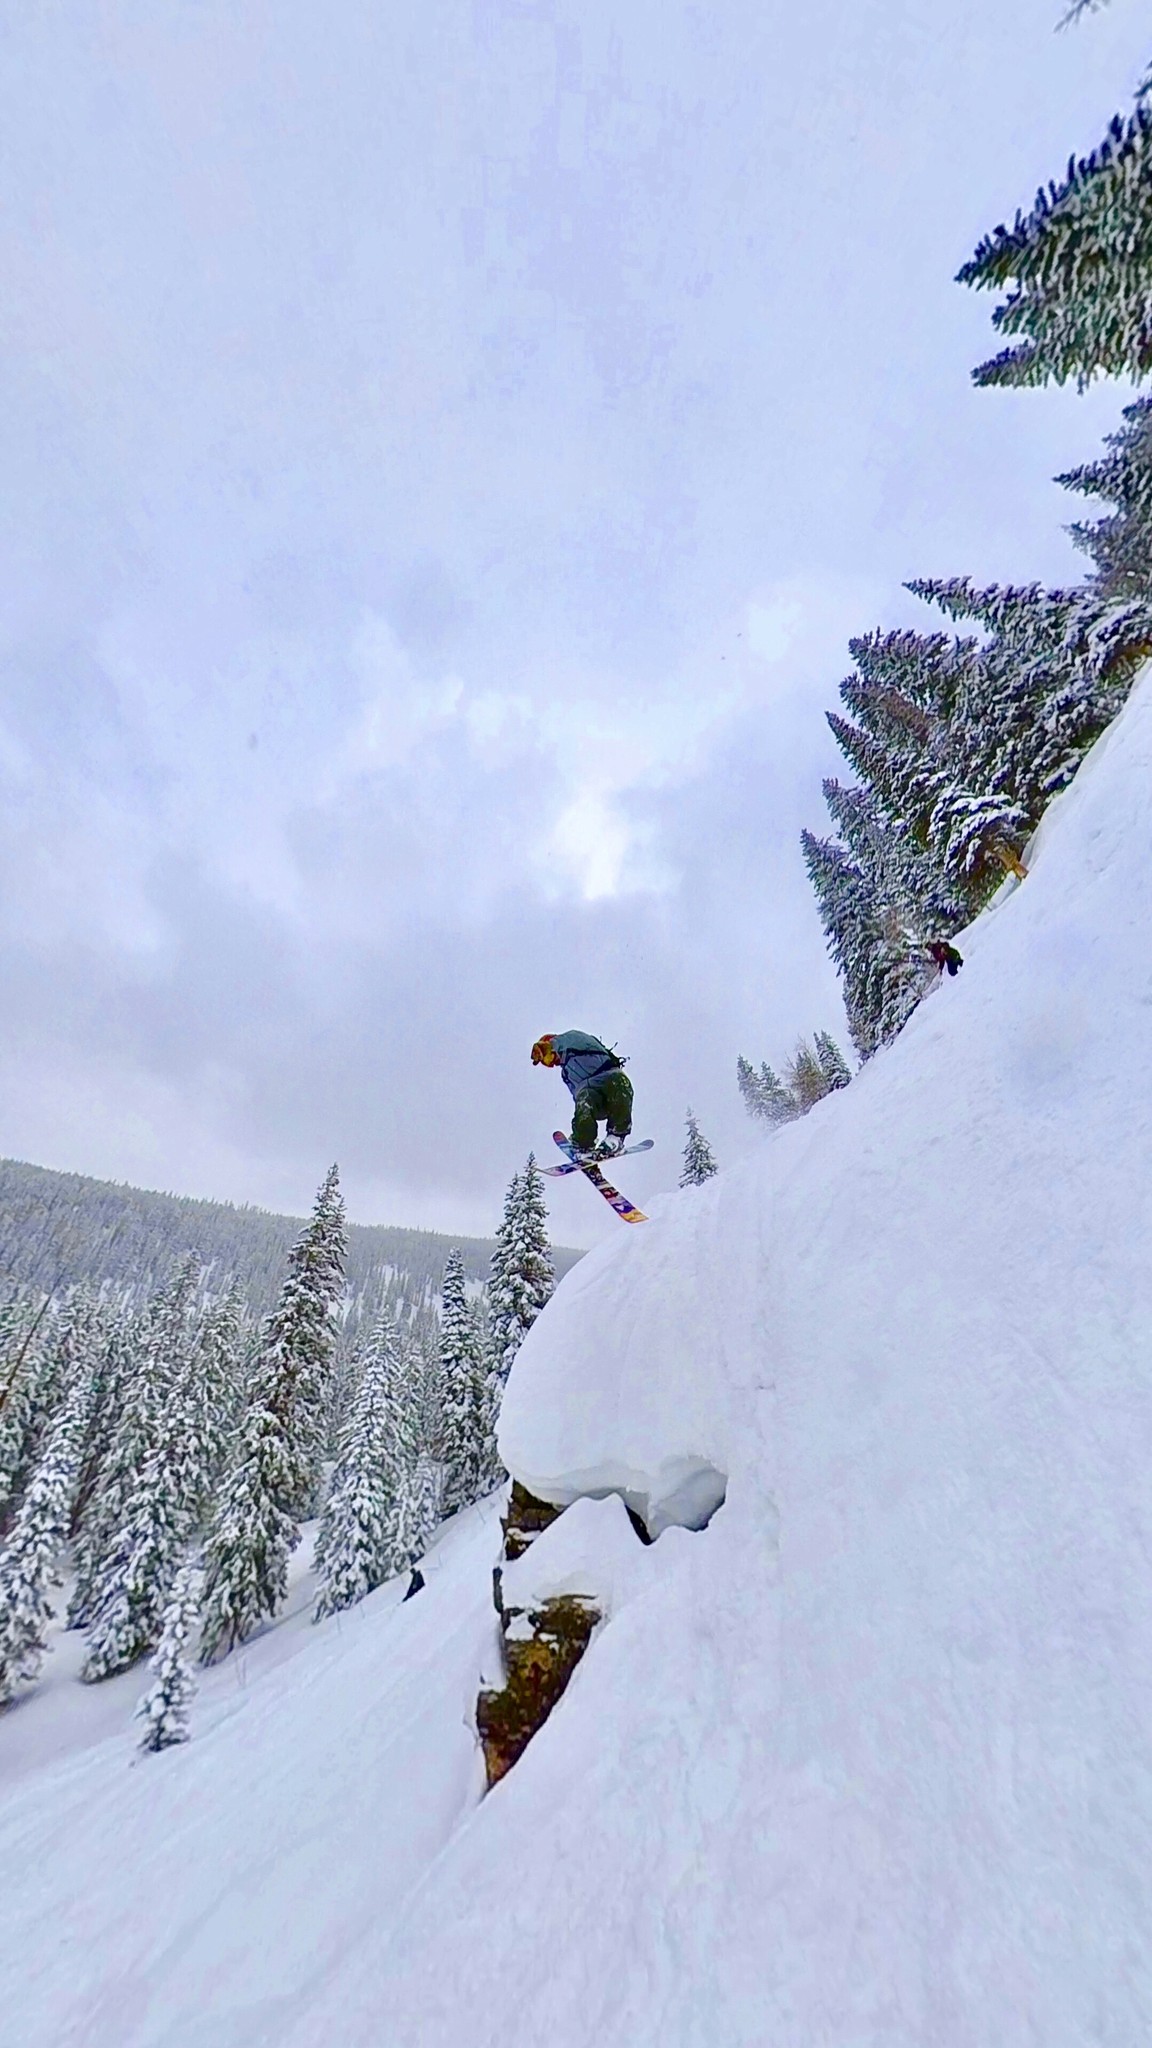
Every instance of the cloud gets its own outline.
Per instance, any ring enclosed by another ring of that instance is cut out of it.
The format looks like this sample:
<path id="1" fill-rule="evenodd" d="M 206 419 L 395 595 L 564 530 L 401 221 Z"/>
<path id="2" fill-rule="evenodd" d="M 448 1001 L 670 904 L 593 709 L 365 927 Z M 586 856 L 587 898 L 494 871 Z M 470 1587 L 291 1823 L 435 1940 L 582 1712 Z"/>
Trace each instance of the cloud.
<path id="1" fill-rule="evenodd" d="M 772 663 L 780 662 L 792 647 L 803 622 L 803 606 L 799 598 L 780 595 L 768 602 L 750 602 L 746 615 L 749 646 L 752 652 L 763 660 Z"/>

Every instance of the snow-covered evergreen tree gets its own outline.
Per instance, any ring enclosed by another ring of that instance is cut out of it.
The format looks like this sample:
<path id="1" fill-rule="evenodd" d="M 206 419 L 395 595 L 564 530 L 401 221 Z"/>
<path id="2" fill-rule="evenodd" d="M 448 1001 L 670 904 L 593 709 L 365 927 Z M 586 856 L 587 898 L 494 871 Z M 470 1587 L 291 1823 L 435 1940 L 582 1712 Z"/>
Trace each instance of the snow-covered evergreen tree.
<path id="1" fill-rule="evenodd" d="M 392 1535 L 393 1572 L 410 1568 L 421 1558 L 442 1514 L 443 1467 L 427 1452 L 421 1452 L 413 1462 L 395 1470 L 394 1483 Z"/>
<path id="2" fill-rule="evenodd" d="M 421 1451 L 417 1460 L 411 1521 L 408 1527 L 398 1526 L 398 1544 L 402 1537 L 408 1542 L 410 1561 L 415 1563 L 423 1554 L 427 1543 L 443 1516 L 444 1469 L 428 1449 Z"/>
<path id="3" fill-rule="evenodd" d="M 479 1350 L 477 1326 L 467 1300 L 464 1269 L 460 1249 L 453 1247 L 446 1260 L 442 1288 L 440 1360 L 441 1366 L 441 1420 L 437 1450 L 445 1469 L 445 1512 L 450 1514 L 479 1498 L 485 1430 L 484 1362 Z"/>
<path id="4" fill-rule="evenodd" d="M 409 1563 L 408 1523 L 413 1519 L 408 1502 L 416 1493 L 416 1471 L 420 1453 L 418 1387 L 412 1347 L 404 1341 L 392 1313 L 382 1313 L 365 1349 L 357 1391 L 321 1517 L 314 1558 L 321 1588 L 313 1618 L 318 1619 L 354 1604 Z"/>
<path id="5" fill-rule="evenodd" d="M 1152 592 L 1152 398 L 1141 398 L 1123 410 L 1124 427 L 1106 439 L 1104 457 L 1058 477 L 1059 483 L 1086 496 L 1098 498 L 1113 508 L 1105 517 L 1089 522 L 1078 522 L 1069 529 L 1076 543 L 1095 564 L 1094 585 L 1105 599 L 1147 599 Z"/>
<path id="6" fill-rule="evenodd" d="M 986 638 L 892 632 L 852 640 L 856 669 L 839 691 L 852 720 L 830 714 L 831 729 L 862 782 L 852 789 L 826 780 L 824 795 L 843 844 L 803 834 L 803 848 L 832 953 L 843 977 L 850 1032 L 862 1058 L 895 1036 L 933 981 L 928 942 L 949 937 L 978 911 L 1008 872 L 1023 876 L 1022 850 L 1052 796 L 1068 783 L 1085 752 L 1119 710 L 1135 673 L 1152 648 L 1152 604 L 1147 596 L 1111 600 L 1099 588 L 1066 592 L 994 586 L 980 590 L 959 578 L 907 586 L 956 620 L 977 625 Z"/>
<path id="7" fill-rule="evenodd" d="M 785 1069 L 785 1079 L 788 1090 L 800 1113 L 804 1114 L 829 1093 L 831 1085 L 817 1051 L 810 1043 L 801 1038 Z"/>
<path id="8" fill-rule="evenodd" d="M 867 875 L 834 840 L 821 840 L 804 831 L 802 843 L 806 865 L 815 890 L 830 951 L 842 975 L 845 1007 L 852 1039 L 861 1058 L 866 1059 L 901 1027 L 922 991 L 923 962 L 910 948 L 908 933 L 890 907 L 876 898 Z"/>
<path id="9" fill-rule="evenodd" d="M 489 1319 L 486 1295 L 468 1298 L 467 1309 L 470 1326 L 474 1376 L 473 1399 L 476 1433 L 472 1499 L 480 1499 L 506 1479 L 507 1475 L 499 1458 L 496 1435 L 500 1406 L 506 1381 L 503 1371 L 498 1368 Z"/>
<path id="10" fill-rule="evenodd" d="M 95 1356 L 85 1357 L 82 1347 L 84 1323 L 74 1308 L 72 1376 L 0 1556 L 0 1705 L 9 1700 L 21 1683 L 35 1680 L 45 1653 L 51 1613 L 49 1591 L 58 1582 L 57 1565 L 66 1540 L 72 1504 L 93 1404 L 96 1372 Z"/>
<path id="11" fill-rule="evenodd" d="M 333 1166 L 319 1191 L 310 1222 L 288 1256 L 289 1274 L 277 1306 L 266 1323 L 259 1375 L 270 1412 L 279 1420 L 284 1436 L 285 1472 L 281 1505 L 301 1519 L 313 1509 L 326 1440 L 330 1376 L 333 1363 L 347 1243 L 344 1206 L 339 1190 L 338 1169 Z"/>
<path id="12" fill-rule="evenodd" d="M 151 1664 L 152 1682 L 137 1704 L 134 1716 L 143 1723 L 138 1746 L 145 1751 L 156 1751 L 188 1740 L 189 1704 L 197 1688 L 187 1648 L 198 1627 L 199 1613 L 196 1565 L 187 1559 L 178 1569 L 163 1613 L 159 1639 Z"/>
<path id="13" fill-rule="evenodd" d="M 73 1509 L 72 1536 L 74 1551 L 82 1549 L 90 1527 L 99 1520 L 101 1476 L 107 1469 L 126 1396 L 135 1369 L 138 1335 L 135 1319 L 127 1308 L 108 1311 L 94 1410 Z"/>
<path id="14" fill-rule="evenodd" d="M 182 1551 L 200 1524 L 221 1457 L 230 1383 L 240 1325 L 240 1305 L 234 1293 L 209 1306 L 193 1332 L 180 1331 L 178 1345 L 167 1359 L 152 1356 L 153 1387 L 163 1387 L 163 1403 L 152 1425 L 152 1439 L 125 1501 L 120 1525 L 102 1548 L 85 1596 L 89 1646 L 80 1676 L 91 1683 L 133 1664 L 157 1640 Z"/>
<path id="15" fill-rule="evenodd" d="M 46 1354 L 52 1333 L 52 1302 L 47 1298 L 18 1297 L 0 1309 L 0 1532 L 10 1521 L 33 1463 L 37 1436 L 46 1418 L 46 1404 L 42 1391 L 46 1373 Z"/>
<path id="16" fill-rule="evenodd" d="M 179 1490 L 190 1514 L 198 1521 L 207 1508 L 210 1492 L 227 1460 L 230 1437 L 243 1401 L 245 1348 L 249 1325 L 247 1309 L 239 1286 L 235 1284 L 207 1305 L 195 1333 L 187 1369 L 184 1426 L 173 1449 L 184 1465 Z"/>
<path id="17" fill-rule="evenodd" d="M 964 786 L 963 801 L 946 792 L 939 799 L 929 829 L 948 869 L 957 869 L 956 818 L 962 818 L 965 842 L 973 838 L 965 813 L 999 805 L 1006 820 L 997 832 L 981 826 L 975 840 L 982 859 L 989 850 L 1004 869 L 1039 821 L 1050 799 L 1069 783 L 1085 753 L 1119 711 L 1152 640 L 1152 603 L 1147 599 L 1108 602 L 1096 588 L 1047 592 L 1038 586 L 974 588 L 967 577 L 939 581 L 916 580 L 908 587 L 958 619 L 974 620 L 989 633 L 952 713 L 951 742 Z"/>
<path id="18" fill-rule="evenodd" d="M 69 1627 L 91 1627 L 98 1609 L 105 1610 L 98 1647 L 90 1643 L 87 1673 L 94 1680 L 122 1667 L 113 1646 L 122 1643 L 128 1663 L 155 1639 L 147 1634 L 129 1654 L 128 1644 L 136 1631 L 126 1623 L 123 1600 L 134 1615 L 145 1605 L 153 1628 L 167 1592 L 167 1565 L 158 1582 L 151 1565 L 154 1537 L 166 1558 L 179 1543 L 183 1526 L 176 1516 L 175 1489 L 166 1471 L 177 1421 L 186 1422 L 185 1388 L 195 1329 L 195 1302 L 202 1274 L 197 1256 L 187 1255 L 149 1302 L 133 1341 L 126 1333 L 127 1353 L 117 1361 L 117 1408 L 106 1427 L 107 1451 L 91 1478 L 74 1545 L 75 1584 L 68 1614 Z"/>
<path id="19" fill-rule="evenodd" d="M 778 1124 L 791 1121 L 803 1115 L 827 1094 L 849 1083 L 851 1075 L 843 1056 L 829 1033 L 817 1031 L 812 1043 L 800 1039 L 792 1056 L 785 1066 L 782 1082 L 765 1062 L 758 1077 L 748 1062 L 742 1058 L 738 1063 L 738 1075 L 743 1095 L 751 1113 Z"/>
<path id="20" fill-rule="evenodd" d="M 276 1613 L 286 1596 L 288 1559 L 299 1540 L 299 1524 L 280 1504 L 299 1470 L 288 1454 L 282 1421 L 268 1406 L 263 1390 L 257 1389 L 242 1419 L 238 1454 L 220 1486 L 204 1547 L 201 1659 L 207 1663 L 223 1656 Z"/>
<path id="21" fill-rule="evenodd" d="M 856 723 L 832 713 L 827 720 L 843 752 L 862 780 L 860 788 L 846 789 L 833 779 L 824 783 L 825 801 L 865 884 L 873 912 L 874 937 L 868 951 L 887 953 L 882 995 L 874 989 L 871 1006 L 886 1013 L 881 1039 L 901 1024 L 920 993 L 915 964 L 925 937 L 957 929 L 982 903 L 1005 872 L 1000 853 L 1018 838 L 1022 815 L 1013 795 L 990 781 L 979 752 L 991 711 L 982 654 L 976 640 L 901 631 L 857 637 L 850 644 L 857 668 L 840 686 L 840 696 Z M 964 849 L 949 840 L 948 821 L 965 820 Z"/>
<path id="22" fill-rule="evenodd" d="M 790 1120 L 796 1112 L 780 1080 L 766 1062 L 762 1062 L 759 1074 L 742 1054 L 737 1061 L 737 1081 L 742 1100 L 749 1115 L 777 1124 Z"/>
<path id="23" fill-rule="evenodd" d="M 1087 157 L 1072 161 L 1063 180 L 1040 190 L 1030 214 L 1018 212 L 1011 228 L 1002 225 L 984 239 L 959 274 L 959 281 L 980 288 L 1009 292 L 993 314 L 993 325 L 1004 335 L 1025 337 L 975 370 L 978 385 L 1037 385 L 1074 379 L 1082 389 L 1098 373 L 1139 378 L 1152 369 L 1152 110 L 1141 104 L 1127 123 L 1117 114 L 1103 143 Z"/>
<path id="24" fill-rule="evenodd" d="M 910 950 L 929 932 L 957 929 L 965 916 L 966 900 L 933 846 L 924 814 L 936 797 L 940 776 L 934 773 L 928 746 L 923 746 L 915 766 L 908 769 L 902 793 L 912 814 L 887 815 L 870 787 L 845 787 L 832 777 L 823 782 L 823 795 L 828 809 L 852 857 L 868 881 L 875 904 L 899 927 Z M 841 734 L 849 729 L 840 721 Z"/>
<path id="25" fill-rule="evenodd" d="M 438 1456 L 443 1408 L 443 1377 L 439 1319 L 431 1318 L 417 1323 L 409 1331 L 413 1395 L 418 1421 L 418 1441 Z"/>
<path id="26" fill-rule="evenodd" d="M 681 1188 L 689 1186 L 699 1185 L 717 1173 L 718 1167 L 710 1146 L 700 1131 L 696 1117 L 689 1107 L 686 1117 L 686 1140 L 679 1184 Z"/>
<path id="27" fill-rule="evenodd" d="M 314 1504 L 327 1426 L 328 1392 L 346 1247 L 344 1210 L 334 1165 L 320 1189 L 311 1220 L 289 1255 L 289 1275 L 276 1308 L 265 1323 L 262 1344 L 240 1429 L 237 1455 L 220 1488 L 204 1548 L 202 1659 L 221 1657 L 279 1609 L 287 1592 L 287 1560 L 299 1540 L 299 1520 Z"/>
<path id="28" fill-rule="evenodd" d="M 194 1428 L 191 1391 L 185 1382 L 169 1392 L 164 1429 L 149 1450 L 127 1500 L 122 1524 L 103 1554 L 89 1594 L 87 1648 L 80 1676 L 87 1682 L 96 1682 L 131 1665 L 156 1642 L 182 1552 L 195 1526 L 204 1491 L 204 1473 L 193 1452 Z"/>
<path id="29" fill-rule="evenodd" d="M 842 1052 L 829 1033 L 817 1030 L 814 1034 L 814 1044 L 819 1062 L 830 1092 L 849 1085 L 852 1075 Z"/>
<path id="30" fill-rule="evenodd" d="M 487 1287 L 488 1312 L 495 1367 L 502 1383 L 506 1383 L 517 1349 L 552 1294 L 555 1282 L 548 1234 L 543 1182 L 533 1154 L 529 1155 L 523 1174 L 514 1176 L 508 1188 Z"/>

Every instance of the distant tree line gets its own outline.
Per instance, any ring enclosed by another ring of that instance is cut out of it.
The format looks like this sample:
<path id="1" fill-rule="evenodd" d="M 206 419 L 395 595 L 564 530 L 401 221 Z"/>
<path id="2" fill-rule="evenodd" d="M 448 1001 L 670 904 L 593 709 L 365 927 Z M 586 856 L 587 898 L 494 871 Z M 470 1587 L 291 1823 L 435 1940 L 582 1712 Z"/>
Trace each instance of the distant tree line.
<path id="1" fill-rule="evenodd" d="M 254 1315 L 266 1314 L 277 1298 L 288 1252 L 299 1233 L 301 1220 L 251 1207 L 143 1190 L 10 1160 L 0 1160 L 0 1281 L 52 1294 L 83 1284 L 139 1300 L 161 1285 L 179 1259 L 194 1251 L 210 1287 L 217 1291 L 236 1281 Z M 383 1289 L 394 1282 L 406 1299 L 431 1304 L 437 1295 L 450 1240 L 438 1233 L 391 1226 L 347 1225 L 346 1314 L 372 1313 Z M 456 1239 L 468 1281 L 477 1285 L 485 1279 L 494 1247 L 492 1239 Z M 552 1254 L 560 1278 L 582 1254 L 559 1246 Z"/>

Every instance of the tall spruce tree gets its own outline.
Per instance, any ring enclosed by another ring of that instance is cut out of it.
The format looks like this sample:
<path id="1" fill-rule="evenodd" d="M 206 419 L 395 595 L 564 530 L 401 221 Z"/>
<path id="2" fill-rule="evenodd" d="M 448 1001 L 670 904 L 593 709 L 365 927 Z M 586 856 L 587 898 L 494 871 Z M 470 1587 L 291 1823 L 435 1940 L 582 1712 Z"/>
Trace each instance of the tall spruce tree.
<path id="1" fill-rule="evenodd" d="M 1087 157 L 1071 161 L 1064 179 L 1040 190 L 1030 213 L 1017 212 L 1012 228 L 1001 225 L 981 241 L 972 259 L 959 270 L 958 281 L 980 289 L 1007 290 L 1007 297 L 993 310 L 993 325 L 1004 335 L 1025 337 L 974 370 L 976 384 L 1034 386 L 1074 379 L 1082 389 L 1098 374 L 1142 378 L 1152 367 L 1152 112 L 1141 103 L 1127 123 L 1117 114 L 1103 143 Z"/>
<path id="2" fill-rule="evenodd" d="M 138 1334 L 135 1317 L 125 1305 L 109 1313 L 91 1428 L 88 1433 L 84 1461 L 73 1506 L 72 1539 L 75 1556 L 82 1550 L 88 1529 L 98 1516 L 100 1479 L 108 1463 L 130 1380 L 135 1369 Z"/>
<path id="3" fill-rule="evenodd" d="M 413 1347 L 402 1335 L 394 1315 L 386 1310 L 379 1318 L 365 1347 L 357 1390 L 320 1521 L 314 1560 L 321 1587 L 313 1616 L 317 1620 L 352 1605 L 407 1566 L 418 1535 L 413 1533 L 413 1506 L 418 1490 L 417 1470 L 421 1453 L 418 1363 Z"/>
<path id="4" fill-rule="evenodd" d="M 805 1114 L 831 1091 L 831 1083 L 818 1052 L 812 1044 L 801 1038 L 785 1069 L 785 1078 L 788 1089 L 801 1114 Z"/>
<path id="5" fill-rule="evenodd" d="M 549 1242 L 542 1177 L 531 1152 L 523 1173 L 514 1176 L 508 1188 L 486 1289 L 487 1324 L 486 1367 L 480 1402 L 481 1442 L 477 1461 L 476 1484 L 477 1498 L 503 1483 L 507 1476 L 498 1451 L 497 1430 L 503 1395 L 514 1359 L 526 1334 L 551 1296 L 555 1283 Z"/>
<path id="6" fill-rule="evenodd" d="M 81 1678 L 96 1682 L 132 1664 L 157 1641 L 182 1555 L 204 1512 L 218 1453 L 214 1432 L 204 1424 L 205 1385 L 215 1339 L 214 1334 L 207 1351 L 194 1340 L 171 1366 L 161 1419 L 125 1504 L 122 1522 L 103 1552 L 88 1594 L 88 1642 Z"/>
<path id="7" fill-rule="evenodd" d="M 777 1124 L 791 1120 L 797 1112 L 778 1077 L 766 1062 L 762 1062 L 759 1074 L 742 1054 L 737 1061 L 737 1084 L 745 1109 L 750 1116 Z"/>
<path id="8" fill-rule="evenodd" d="M 419 1440 L 437 1458 L 442 1432 L 443 1392 L 444 1379 L 441 1353 L 441 1337 L 439 1321 L 433 1316 L 427 1316 L 415 1323 L 409 1333 L 412 1355 L 413 1397 L 417 1407 Z"/>
<path id="9" fill-rule="evenodd" d="M 226 1653 L 276 1613 L 286 1596 L 288 1559 L 299 1540 L 299 1519 L 313 1505 L 324 1443 L 327 1381 L 333 1354 L 337 1302 L 342 1286 L 346 1239 L 337 1170 L 333 1166 L 320 1189 L 310 1223 L 289 1255 L 289 1275 L 277 1306 L 265 1323 L 262 1346 L 240 1426 L 237 1455 L 220 1488 L 204 1547 L 202 1660 L 211 1661 Z"/>
<path id="10" fill-rule="evenodd" d="M 405 1498 L 398 1503 L 397 1528 L 397 1543 L 406 1547 L 409 1562 L 415 1564 L 422 1555 L 443 1514 L 444 1469 L 428 1449 L 423 1449 L 418 1456 L 409 1505 Z"/>
<path id="11" fill-rule="evenodd" d="M 53 1304 L 48 1297 L 38 1302 L 30 1297 L 18 1297 L 4 1306 L 0 1323 L 0 1536 L 10 1524 L 33 1464 L 37 1437 L 47 1411 L 42 1391 L 47 1371 L 47 1358 L 54 1331 Z"/>
<path id="12" fill-rule="evenodd" d="M 187 1559 L 178 1570 L 163 1613 L 159 1639 L 152 1662 L 152 1682 L 136 1706 L 135 1717 L 143 1723 L 138 1746 L 149 1753 L 187 1741 L 190 1702 L 197 1688 L 187 1648 L 198 1627 L 199 1611 L 196 1565 Z"/>
<path id="13" fill-rule="evenodd" d="M 832 953 L 842 974 L 851 1035 L 863 1058 L 896 1034 L 932 982 L 929 942 L 949 937 L 978 911 L 1008 872 L 1023 876 L 1022 850 L 1052 796 L 1067 784 L 1088 747 L 1115 715 L 1152 643 L 1152 607 L 1147 598 L 1109 599 L 1106 593 L 992 586 L 981 591 L 958 579 L 911 582 L 910 589 L 963 623 L 975 623 L 986 637 L 877 633 L 851 641 L 857 669 L 841 686 L 840 696 L 855 722 L 830 714 L 831 730 L 862 781 L 854 788 L 826 780 L 823 793 L 843 844 L 803 835 L 805 855 Z"/>
<path id="14" fill-rule="evenodd" d="M 958 619 L 975 620 L 988 632 L 966 701 L 958 707 L 954 722 L 966 783 L 986 805 L 1000 804 L 1008 823 L 988 844 L 1004 865 L 1004 845 L 1021 844 L 1034 829 L 1051 798 L 1067 785 L 1088 748 L 1117 714 L 1152 641 L 1152 605 L 1146 600 L 1105 602 L 1094 589 L 1043 591 L 1039 586 L 974 588 L 968 578 L 914 581 L 908 587 Z M 949 833 L 943 806 L 933 829 L 947 864 L 954 862 L 955 826 Z"/>
<path id="15" fill-rule="evenodd" d="M 817 1030 L 814 1034 L 814 1044 L 818 1060 L 828 1087 L 828 1093 L 850 1085 L 852 1075 L 843 1054 L 829 1033 Z"/>
<path id="16" fill-rule="evenodd" d="M 201 1660 L 212 1663 L 253 1634 L 262 1621 L 273 1618 L 287 1594 L 287 1561 L 299 1540 L 299 1525 L 281 1504 L 299 1469 L 288 1455 L 282 1421 L 268 1407 L 263 1386 L 255 1391 L 241 1422 L 238 1454 L 220 1486 L 204 1547 Z"/>
<path id="17" fill-rule="evenodd" d="M 891 907 L 875 895 L 869 878 L 836 841 L 818 839 L 807 831 L 802 834 L 802 847 L 831 953 L 843 978 L 844 1001 L 851 1036 L 861 1059 L 867 1059 L 900 1028 L 921 993 L 924 965 L 910 946 L 908 934 Z"/>
<path id="18" fill-rule="evenodd" d="M 80 1675 L 86 1683 L 96 1682 L 132 1665 L 155 1641 L 189 1525 L 180 1507 L 167 1445 L 161 1442 L 150 1450 L 126 1505 L 124 1519 L 103 1559 L 89 1597 L 86 1652 Z"/>
<path id="19" fill-rule="evenodd" d="M 717 1163 L 708 1143 L 700 1131 L 696 1117 L 690 1107 L 686 1114 L 686 1140 L 679 1184 L 681 1188 L 699 1185 L 715 1175 L 718 1171 Z"/>
<path id="20" fill-rule="evenodd" d="M 1094 521 L 1074 523 L 1069 529 L 1075 542 L 1094 562 L 1094 584 L 1104 599 L 1145 600 L 1152 595 L 1152 399 L 1142 397 L 1123 410 L 1124 427 L 1105 439 L 1106 455 L 1061 476 L 1056 481 L 1083 495 L 1097 498 L 1114 508 L 1105 516 Z"/>
<path id="21" fill-rule="evenodd" d="M 486 1417 L 484 1360 L 479 1348 L 477 1327 L 467 1299 L 464 1269 L 460 1249 L 453 1247 L 446 1260 L 442 1285 L 440 1358 L 441 1372 L 441 1416 L 438 1452 L 445 1469 L 444 1508 L 450 1514 L 476 1500 L 480 1493 Z"/>
<path id="22" fill-rule="evenodd" d="M 11 1699 L 20 1684 L 36 1679 L 46 1650 L 51 1615 L 50 1590 L 58 1582 L 58 1563 L 66 1538 L 94 1400 L 98 1363 L 96 1345 L 98 1326 L 90 1304 L 71 1303 L 69 1335 L 69 1380 L 11 1530 L 0 1553 L 0 1705 Z"/>
<path id="23" fill-rule="evenodd" d="M 123 1616 L 122 1595 L 134 1614 L 148 1597 L 162 1604 L 168 1585 L 150 1584 L 154 1574 L 143 1553 L 151 1554 L 150 1531 L 159 1539 L 173 1517 L 172 1488 L 165 1471 L 174 1425 L 185 1409 L 183 1393 L 194 1336 L 196 1298 L 201 1279 L 200 1260 L 192 1253 L 179 1261 L 166 1282 L 150 1299 L 135 1337 L 116 1368 L 116 1409 L 105 1425 L 106 1450 L 90 1480 L 74 1543 L 75 1582 L 68 1613 L 68 1626 L 91 1628 L 98 1609 L 104 1609 L 101 1639 L 111 1653 L 112 1640 L 128 1641 L 112 1614 Z M 89 1676 L 95 1678 L 122 1667 L 117 1661 L 105 1665 L 103 1649 L 91 1654 Z M 147 1502 L 157 1495 L 155 1526 Z M 148 1643 L 146 1639 L 126 1658 L 130 1663 Z"/>
<path id="24" fill-rule="evenodd" d="M 480 1499 L 504 1481 L 507 1476 L 499 1457 L 496 1439 L 497 1424 L 505 1380 L 497 1365 L 489 1314 L 489 1304 L 486 1291 L 478 1297 L 470 1298 L 467 1304 L 476 1374 L 474 1394 L 477 1434 L 473 1499 Z"/>
<path id="25" fill-rule="evenodd" d="M 310 1222 L 288 1256 L 289 1274 L 277 1305 L 266 1325 L 259 1373 L 265 1387 L 269 1410 L 280 1422 L 284 1437 L 286 1472 L 282 1505 L 301 1519 L 313 1509 L 326 1438 L 330 1376 L 334 1360 L 338 1305 L 342 1291 L 347 1245 L 344 1204 L 339 1191 L 338 1168 L 333 1165 L 319 1191 Z"/>
<path id="26" fill-rule="evenodd" d="M 825 798 L 853 858 L 865 879 L 880 931 L 890 951 L 896 940 L 909 963 L 923 940 L 958 928 L 1004 875 L 1004 854 L 1021 821 L 1017 806 L 991 787 L 975 757 L 990 705 L 981 650 L 977 639 L 900 632 L 857 637 L 850 644 L 857 668 L 840 686 L 840 696 L 856 723 L 831 713 L 828 721 L 840 747 L 862 780 L 860 788 L 847 790 L 833 780 L 824 785 Z M 965 861 L 948 852 L 943 820 L 956 815 L 970 820 Z M 886 1004 L 889 1014 L 903 1009 L 900 995 Z M 970 827 L 979 812 L 980 831 Z"/>
<path id="27" fill-rule="evenodd" d="M 227 1460 L 230 1438 L 243 1403 L 245 1355 L 250 1325 L 246 1302 L 240 1286 L 234 1281 L 226 1291 L 208 1304 L 196 1330 L 188 1367 L 187 1427 L 180 1447 L 188 1465 L 184 1493 L 198 1520 L 206 1508 L 211 1490 Z"/>
<path id="28" fill-rule="evenodd" d="M 551 1296 L 555 1283 L 547 1226 L 543 1181 L 534 1157 L 530 1152 L 523 1174 L 514 1176 L 508 1188 L 487 1285 L 488 1315 L 495 1370 L 502 1387 L 506 1383 L 515 1357 L 524 1338 Z"/>

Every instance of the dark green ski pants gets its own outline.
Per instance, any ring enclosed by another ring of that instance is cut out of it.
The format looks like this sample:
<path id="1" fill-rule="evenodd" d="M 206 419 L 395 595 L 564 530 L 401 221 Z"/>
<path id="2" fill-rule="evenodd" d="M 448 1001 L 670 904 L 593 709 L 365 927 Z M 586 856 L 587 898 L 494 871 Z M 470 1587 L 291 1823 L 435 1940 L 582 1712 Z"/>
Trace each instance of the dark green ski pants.
<path id="1" fill-rule="evenodd" d="M 631 1132 L 633 1093 L 632 1084 L 622 1069 L 614 1069 L 605 1075 L 585 1084 L 576 1097 L 571 1134 L 573 1143 L 581 1150 L 590 1150 L 597 1142 L 598 1122 L 606 1120 L 609 1136 L 625 1137 Z"/>

